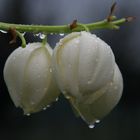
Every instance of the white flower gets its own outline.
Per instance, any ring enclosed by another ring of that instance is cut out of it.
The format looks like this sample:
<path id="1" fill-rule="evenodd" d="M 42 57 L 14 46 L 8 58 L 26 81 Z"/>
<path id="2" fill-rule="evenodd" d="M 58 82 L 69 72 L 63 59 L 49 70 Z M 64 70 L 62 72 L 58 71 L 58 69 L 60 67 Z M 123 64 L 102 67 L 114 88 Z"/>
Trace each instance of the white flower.
<path id="1" fill-rule="evenodd" d="M 59 92 L 53 79 L 51 65 L 51 60 L 52 50 L 48 44 L 47 45 L 43 47 L 41 43 L 30 43 L 32 44 L 28 44 L 26 48 L 19 47 L 9 56 L 6 62 L 4 69 L 4 78 L 9 91 L 11 97 L 14 103 L 17 107 L 21 107 L 24 111 L 25 114 L 31 113 L 39 111 L 48 105 L 52 103 L 58 96 Z"/>
<path id="2" fill-rule="evenodd" d="M 78 32 L 72 33 L 61 39 L 54 50 L 53 57 L 53 64 L 54 72 L 58 85 L 62 92 L 65 96 L 70 101 L 74 108 L 85 121 L 89 124 L 93 124 L 102 118 L 110 112 L 119 101 L 122 93 L 123 86 L 123 82 L 121 74 L 115 61 L 113 53 L 110 47 L 103 41 L 94 35 L 90 33 L 84 31 L 82 32 Z"/>

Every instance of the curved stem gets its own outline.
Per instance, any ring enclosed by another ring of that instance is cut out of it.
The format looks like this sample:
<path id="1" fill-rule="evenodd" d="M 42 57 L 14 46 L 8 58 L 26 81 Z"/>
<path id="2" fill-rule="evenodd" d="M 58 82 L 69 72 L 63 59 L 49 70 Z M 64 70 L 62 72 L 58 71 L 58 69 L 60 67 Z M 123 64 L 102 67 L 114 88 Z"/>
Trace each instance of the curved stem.
<path id="1" fill-rule="evenodd" d="M 106 19 L 98 22 L 87 24 L 83 24 L 85 27 L 81 26 L 82 25 L 77 25 L 77 27 L 72 30 L 70 29 L 69 25 L 60 25 L 56 26 L 40 25 L 30 25 L 14 24 L 0 22 L 0 30 L 8 31 L 11 28 L 13 28 L 20 32 L 29 32 L 38 33 L 42 32 L 47 33 L 69 33 L 79 31 L 85 30 L 85 28 L 86 26 L 91 32 L 91 30 L 100 29 L 118 29 L 120 25 L 126 22 L 126 20 L 127 19 L 124 18 L 120 19 L 113 21 L 108 22 Z"/>
<path id="2" fill-rule="evenodd" d="M 21 39 L 22 43 L 22 48 L 25 48 L 26 46 L 26 41 L 22 34 L 18 31 L 16 31 L 17 36 Z"/>

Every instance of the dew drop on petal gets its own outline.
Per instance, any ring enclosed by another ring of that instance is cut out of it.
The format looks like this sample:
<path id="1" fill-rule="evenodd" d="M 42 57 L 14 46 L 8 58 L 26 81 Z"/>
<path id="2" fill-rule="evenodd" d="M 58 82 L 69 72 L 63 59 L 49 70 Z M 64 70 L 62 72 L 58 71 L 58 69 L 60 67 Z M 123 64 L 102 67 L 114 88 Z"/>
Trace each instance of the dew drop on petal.
<path id="1" fill-rule="evenodd" d="M 25 114 L 28 116 L 30 116 L 30 113 Z"/>
<path id="2" fill-rule="evenodd" d="M 66 95 L 65 98 L 67 99 L 71 99 L 69 98 L 71 97 Z"/>
<path id="3" fill-rule="evenodd" d="M 100 120 L 97 119 L 95 122 L 96 123 L 100 123 Z"/>
<path id="4" fill-rule="evenodd" d="M 48 108 L 52 105 L 47 105 L 47 109 Z"/>
<path id="5" fill-rule="evenodd" d="M 44 107 L 43 110 L 46 110 L 48 108 Z"/>
<path id="6" fill-rule="evenodd" d="M 7 33 L 7 31 L 1 30 L 0 31 L 0 32 L 5 33 Z"/>
<path id="7" fill-rule="evenodd" d="M 88 127 L 91 129 L 95 127 L 95 125 L 94 124 L 90 124 Z"/>
<path id="8" fill-rule="evenodd" d="M 58 35 L 63 36 L 64 36 L 64 33 L 61 33 Z"/>
<path id="9" fill-rule="evenodd" d="M 39 35 L 40 39 L 44 39 L 46 35 L 41 33 Z"/>

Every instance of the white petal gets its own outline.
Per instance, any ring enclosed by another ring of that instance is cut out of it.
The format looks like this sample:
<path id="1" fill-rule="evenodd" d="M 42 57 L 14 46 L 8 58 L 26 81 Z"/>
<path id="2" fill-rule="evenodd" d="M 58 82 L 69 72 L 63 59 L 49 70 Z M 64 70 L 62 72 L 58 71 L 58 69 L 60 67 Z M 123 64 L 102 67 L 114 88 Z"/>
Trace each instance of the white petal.
<path id="1" fill-rule="evenodd" d="M 113 80 L 103 87 L 95 92 L 95 93 L 88 96 L 83 97 L 83 99 L 81 101 L 77 100 L 76 99 L 71 101 L 74 106 L 80 114 L 85 121 L 89 124 L 94 124 L 96 121 L 101 119 L 109 113 L 116 105 L 119 101 L 121 97 L 123 88 L 123 82 L 122 77 L 117 65 L 115 65 L 115 69 L 114 73 Z"/>
<path id="2" fill-rule="evenodd" d="M 36 112 L 45 107 L 57 98 L 59 92 L 53 79 L 52 73 L 50 72 L 51 66 L 51 56 L 52 50 L 47 43 L 46 47 L 42 47 L 42 43 L 31 43 L 33 44 L 28 44 L 26 48 L 21 48 L 21 47 L 15 50 L 9 57 L 5 65 L 4 72 L 4 78 L 8 88 L 11 97 L 16 106 L 20 106 L 24 111 L 24 113 L 29 113 Z"/>
<path id="3" fill-rule="evenodd" d="M 115 62 L 114 56 L 112 51 L 110 47 L 103 41 L 94 35 L 86 32 L 82 32 L 78 33 L 72 33 L 63 38 L 57 45 L 54 50 L 53 57 L 53 61 L 54 73 L 59 87 L 66 98 L 68 98 L 71 103 L 85 121 L 90 124 L 94 123 L 97 119 L 101 119 L 103 117 L 112 110 L 112 108 L 116 105 L 120 98 L 122 91 L 123 86 L 121 74 Z"/>

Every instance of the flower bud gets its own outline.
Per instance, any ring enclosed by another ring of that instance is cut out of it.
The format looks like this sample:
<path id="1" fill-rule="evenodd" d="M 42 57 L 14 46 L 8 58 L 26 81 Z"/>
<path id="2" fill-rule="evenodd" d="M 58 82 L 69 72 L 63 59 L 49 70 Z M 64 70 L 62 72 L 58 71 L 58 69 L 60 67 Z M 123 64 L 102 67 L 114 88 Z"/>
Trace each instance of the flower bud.
<path id="1" fill-rule="evenodd" d="M 9 56 L 6 62 L 4 69 L 4 77 L 8 90 L 13 101 L 16 107 L 21 107 L 24 111 L 25 114 L 33 113 L 39 111 L 48 105 L 55 101 L 58 96 L 59 92 L 55 83 L 53 76 L 52 77 L 51 60 L 52 50 L 48 44 L 46 46 L 42 46 L 42 44 L 40 43 L 31 43 L 26 46 L 26 48 L 19 47 Z"/>
<path id="2" fill-rule="evenodd" d="M 61 39 L 54 50 L 53 57 L 53 63 L 54 73 L 59 87 L 61 91 L 70 102 L 74 108 L 85 121 L 89 124 L 93 124 L 101 119 L 111 111 L 120 99 L 122 92 L 123 86 L 123 82 L 121 74 L 115 61 L 113 53 L 110 47 L 103 41 L 94 35 L 90 33 L 84 31 L 82 32 L 78 32 L 72 33 Z"/>

